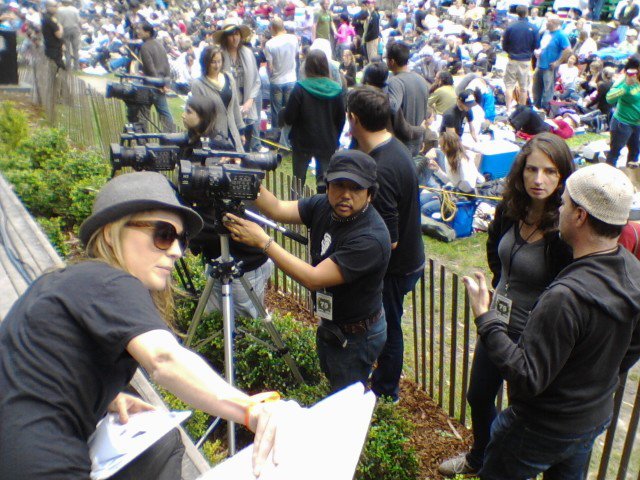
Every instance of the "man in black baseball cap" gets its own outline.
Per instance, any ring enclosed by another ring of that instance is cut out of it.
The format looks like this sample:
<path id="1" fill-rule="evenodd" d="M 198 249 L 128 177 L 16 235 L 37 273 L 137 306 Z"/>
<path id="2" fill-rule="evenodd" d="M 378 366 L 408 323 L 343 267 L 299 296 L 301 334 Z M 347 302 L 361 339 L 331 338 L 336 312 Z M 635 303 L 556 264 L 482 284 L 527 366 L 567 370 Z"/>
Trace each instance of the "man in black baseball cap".
<path id="1" fill-rule="evenodd" d="M 295 201 L 281 201 L 263 187 L 255 204 L 263 214 L 279 222 L 306 225 L 310 230 L 311 265 L 288 252 L 255 223 L 230 214 L 225 214 L 224 223 L 234 240 L 261 248 L 280 269 L 314 292 L 315 313 L 320 319 L 317 335 L 317 345 L 321 368 L 329 380 L 333 392 L 359 381 L 366 383 L 374 362 L 386 342 L 386 323 L 382 301 L 383 280 L 391 253 L 391 240 L 384 221 L 370 203 L 377 190 L 377 173 L 375 160 L 363 151 L 343 150 L 333 154 L 326 172 L 327 192 Z"/>
<path id="2" fill-rule="evenodd" d="M 473 123 L 473 116 L 471 109 L 477 104 L 474 92 L 468 88 L 458 95 L 456 105 L 447 110 L 443 115 L 440 129 L 440 133 L 447 131 L 457 133 L 461 138 L 464 130 L 464 121 L 467 120 L 469 127 L 469 132 L 476 143 L 478 140 Z"/>

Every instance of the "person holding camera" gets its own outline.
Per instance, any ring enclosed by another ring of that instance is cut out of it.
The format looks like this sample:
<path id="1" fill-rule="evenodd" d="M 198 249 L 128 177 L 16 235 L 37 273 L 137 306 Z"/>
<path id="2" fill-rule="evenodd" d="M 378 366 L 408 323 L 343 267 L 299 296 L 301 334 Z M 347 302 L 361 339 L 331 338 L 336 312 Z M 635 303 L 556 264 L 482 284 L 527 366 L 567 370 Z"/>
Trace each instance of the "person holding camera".
<path id="1" fill-rule="evenodd" d="M 64 30 L 57 18 L 58 4 L 56 0 L 47 0 L 45 4 L 45 13 L 42 17 L 41 29 L 44 43 L 44 50 L 45 56 L 51 60 L 57 69 L 65 69 L 65 65 L 63 59 L 63 38 Z"/>
<path id="2" fill-rule="evenodd" d="M 80 227 L 79 238 L 86 247 L 86 259 L 44 274 L 36 280 L 15 304 L 0 326 L 0 478 L 18 480 L 41 478 L 87 479 L 90 475 L 91 463 L 87 442 L 100 419 L 109 412 L 119 413 L 120 423 L 126 423 L 130 414 L 154 408 L 143 401 L 124 392 L 138 367 L 144 368 L 153 381 L 196 408 L 246 426 L 256 433 L 254 452 L 255 474 L 259 472 L 273 444 L 276 426 L 281 415 L 300 411 L 292 401 L 261 404 L 230 385 L 207 365 L 202 358 L 180 345 L 172 328 L 173 304 L 171 273 L 176 262 L 183 254 L 189 242 L 202 228 L 203 221 L 195 211 L 182 205 L 168 181 L 158 172 L 137 172 L 118 176 L 110 180 L 97 195 L 91 214 Z M 177 430 L 173 430 L 111 479 L 160 480 L 181 478 L 182 448 Z"/>
<path id="3" fill-rule="evenodd" d="M 137 31 L 138 37 L 144 42 L 139 51 L 140 56 L 142 73 L 144 76 L 158 78 L 170 78 L 171 72 L 167 54 L 163 46 L 156 38 L 156 32 L 154 26 L 147 22 L 143 22 L 138 26 Z M 175 125 L 167 102 L 166 95 L 168 91 L 168 87 L 166 86 L 155 90 L 153 100 L 153 104 L 161 119 L 163 132 L 171 132 L 175 131 Z M 148 107 L 144 107 L 147 111 L 147 118 L 150 112 Z"/>
<path id="4" fill-rule="evenodd" d="M 202 138 L 207 138 L 209 142 L 208 146 L 215 150 L 234 151 L 233 145 L 227 141 L 226 137 L 216 130 L 216 103 L 212 97 L 192 95 L 188 98 L 182 118 L 187 131 L 188 141 L 181 149 L 180 158 L 193 159 L 193 150 L 203 148 Z M 231 256 L 237 261 L 241 261 L 244 277 L 249 283 L 262 303 L 272 270 L 272 262 L 260 249 L 248 246 L 230 239 L 229 244 Z M 192 249 L 193 253 L 202 253 L 205 261 L 217 259 L 221 254 L 221 249 L 219 233 L 216 229 L 216 216 L 215 207 L 201 208 L 196 209 L 205 221 L 203 229 L 193 243 Z M 234 317 L 253 318 L 259 317 L 259 311 L 238 279 L 233 279 L 231 284 L 233 304 Z M 218 278 L 214 278 L 213 289 L 207 303 L 207 311 L 216 310 L 221 312 L 222 285 Z"/>
<path id="5" fill-rule="evenodd" d="M 606 158 L 607 163 L 615 167 L 621 150 L 626 145 L 628 149 L 627 162 L 628 167 L 637 167 L 640 148 L 640 84 L 639 79 L 640 61 L 636 58 L 632 57 L 627 60 L 624 69 L 624 77 L 612 86 L 606 95 L 606 101 L 610 104 L 615 104 L 615 112 L 611 121 L 610 130 L 610 148 Z"/>
<path id="6" fill-rule="evenodd" d="M 310 245 L 311 265 L 288 252 L 255 223 L 227 213 L 223 220 L 233 239 L 261 249 L 285 272 L 314 293 L 315 314 L 321 318 L 316 339 L 321 368 L 329 380 L 333 392 L 357 382 L 366 384 L 373 365 L 386 342 L 386 323 L 382 300 L 383 280 L 391 253 L 391 243 L 388 231 L 381 217 L 371 203 L 377 189 L 376 162 L 368 154 L 353 150 L 341 150 L 332 156 L 326 173 L 327 193 L 292 201 L 281 201 L 262 186 L 256 204 L 262 213 L 279 222 L 306 225 L 311 231 Z"/>

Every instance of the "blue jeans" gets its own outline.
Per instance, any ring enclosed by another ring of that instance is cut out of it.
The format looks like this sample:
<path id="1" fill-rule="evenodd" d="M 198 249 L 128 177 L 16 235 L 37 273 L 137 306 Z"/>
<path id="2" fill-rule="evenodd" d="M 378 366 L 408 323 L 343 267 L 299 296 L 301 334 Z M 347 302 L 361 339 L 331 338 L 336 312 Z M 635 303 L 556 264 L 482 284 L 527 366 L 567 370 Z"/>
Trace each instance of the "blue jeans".
<path id="1" fill-rule="evenodd" d="M 401 324 L 402 320 L 404 298 L 415 286 L 422 274 L 422 268 L 416 272 L 402 276 L 387 275 L 384 279 L 383 302 L 387 323 L 387 339 L 381 354 L 378 358 L 377 367 L 373 373 L 372 382 L 372 389 L 377 396 L 387 396 L 396 401 L 399 397 L 399 381 L 402 373 L 404 344 Z"/>
<path id="2" fill-rule="evenodd" d="M 498 415 L 491 428 L 491 440 L 487 448 L 484 463 L 479 475 L 482 480 L 524 480 L 533 478 L 544 471 L 544 480 L 583 480 L 585 470 L 595 439 L 606 429 L 610 420 L 583 434 L 556 434 L 529 425 L 509 407 Z"/>
<path id="3" fill-rule="evenodd" d="M 330 382 L 332 393 L 340 390 L 356 382 L 361 382 L 366 385 L 372 367 L 383 347 L 386 339 L 386 324 L 384 311 L 377 322 L 371 326 L 369 330 L 363 333 L 353 334 L 343 334 L 347 341 L 346 348 L 339 345 L 336 337 L 326 325 L 332 323 L 324 319 L 317 329 L 316 342 L 321 369 Z"/>
<path id="4" fill-rule="evenodd" d="M 555 70 L 551 69 L 542 70 L 538 68 L 534 71 L 532 90 L 535 107 L 548 110 L 550 101 L 553 99 L 555 80 Z"/>
<path id="5" fill-rule="evenodd" d="M 604 0 L 589 0 L 589 8 L 591 20 L 598 21 L 600 20 L 601 14 L 602 9 L 604 5 Z"/>
<path id="6" fill-rule="evenodd" d="M 270 84 L 271 121 L 272 127 L 273 129 L 280 130 L 278 126 L 280 112 L 286 105 L 292 90 L 295 85 L 295 82 L 278 85 Z"/>
<path id="7" fill-rule="evenodd" d="M 162 123 L 162 132 L 175 132 L 175 127 L 171 113 L 168 104 L 167 99 L 165 94 L 161 93 L 154 96 L 154 105 Z"/>
<path id="8" fill-rule="evenodd" d="M 637 162 L 640 149 L 640 126 L 629 125 L 618 120 L 613 116 L 610 126 L 610 148 L 606 159 L 607 163 L 615 167 L 621 150 L 626 145 L 628 149 L 627 162 Z"/>
<path id="9" fill-rule="evenodd" d="M 422 214 L 430 218 L 435 213 L 439 213 L 441 209 L 441 204 L 439 195 L 433 192 L 429 191 L 425 189 L 420 192 L 419 201 L 420 199 L 420 209 Z"/>

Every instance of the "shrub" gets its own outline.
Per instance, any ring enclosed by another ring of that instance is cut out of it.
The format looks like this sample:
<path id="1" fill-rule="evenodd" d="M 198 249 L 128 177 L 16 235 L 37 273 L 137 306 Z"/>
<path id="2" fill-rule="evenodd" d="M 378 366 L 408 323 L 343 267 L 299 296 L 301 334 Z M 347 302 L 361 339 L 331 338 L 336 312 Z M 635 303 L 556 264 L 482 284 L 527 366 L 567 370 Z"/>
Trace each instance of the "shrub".
<path id="1" fill-rule="evenodd" d="M 375 410 L 372 422 L 362 456 L 358 465 L 355 480 L 378 480 L 382 479 L 405 480 L 415 480 L 419 473 L 419 462 L 415 451 L 408 442 L 414 428 L 412 423 L 407 418 L 409 413 L 404 409 L 385 400 L 379 400 Z"/>
<path id="2" fill-rule="evenodd" d="M 282 356 L 277 352 L 265 324 L 261 320 L 249 319 L 236 319 L 236 327 L 239 333 L 235 338 L 234 347 L 235 376 L 237 385 L 241 388 L 253 392 L 260 391 L 265 389 L 285 392 L 298 386 L 289 367 Z M 314 330 L 288 317 L 277 317 L 273 318 L 273 325 L 289 351 L 291 356 L 307 382 L 312 385 L 317 384 L 323 379 L 315 349 Z M 195 340 L 192 347 L 208 359 L 217 371 L 224 371 L 224 340 L 221 314 L 216 312 L 202 316 L 201 322 L 196 331 Z M 185 328 L 184 320 L 178 323 Z"/>
<path id="3" fill-rule="evenodd" d="M 277 390 L 286 398 L 294 399 L 303 406 L 310 406 L 327 396 L 329 389 L 327 381 L 320 371 L 316 352 L 313 328 L 303 324 L 286 315 L 274 317 L 274 325 L 285 343 L 307 383 L 302 385 L 297 385 L 285 361 L 270 348 L 272 342 L 264 325 L 258 320 L 236 319 L 236 327 L 242 333 L 235 338 L 234 353 L 236 386 L 241 389 L 250 392 Z M 406 419 L 407 411 L 384 400 L 378 402 L 356 474 L 357 480 L 408 480 L 417 478 L 419 471 L 419 462 L 415 451 L 408 443 L 414 425 Z M 197 329 L 193 347 L 206 357 L 217 371 L 222 372 L 224 368 L 224 346 L 221 315 L 217 312 L 203 316 Z M 192 314 L 193 301 L 186 299 L 180 302 L 183 314 L 188 310 Z M 185 331 L 191 317 L 182 317 L 179 323 Z"/>
<path id="4" fill-rule="evenodd" d="M 70 248 L 66 242 L 66 238 L 62 228 L 62 222 L 60 217 L 50 217 L 52 218 L 39 217 L 37 220 L 59 255 L 63 258 L 70 254 Z"/>
<path id="5" fill-rule="evenodd" d="M 57 129 L 44 129 L 38 131 L 15 152 L 0 164 L 8 180 L 14 185 L 16 193 L 34 216 L 50 218 L 59 217 L 60 227 L 65 231 L 69 231 L 81 223 L 89 214 L 97 191 L 107 181 L 109 174 L 108 162 L 95 151 L 82 151 L 71 149 L 64 134 Z"/>
<path id="6" fill-rule="evenodd" d="M 38 130 L 24 142 L 18 152 L 26 155 L 30 158 L 33 168 L 47 168 L 52 159 L 60 158 L 64 154 L 68 152 L 70 148 L 67 136 L 63 131 L 52 128 L 44 128 Z"/>
<path id="7" fill-rule="evenodd" d="M 202 411 L 194 410 L 188 405 L 163 388 L 156 386 L 156 388 L 163 399 L 169 410 L 176 411 L 193 410 L 192 414 L 183 425 L 193 442 L 197 442 L 204 434 L 212 421 L 212 417 Z M 206 440 L 202 446 L 202 452 L 211 464 L 215 465 L 225 459 L 227 453 L 219 440 L 211 441 Z"/>
<path id="8" fill-rule="evenodd" d="M 4 144 L 9 150 L 14 150 L 26 140 L 29 136 L 29 126 L 27 118 L 23 113 L 14 107 L 13 103 L 9 102 L 2 102 L 0 105 L 0 143 Z"/>

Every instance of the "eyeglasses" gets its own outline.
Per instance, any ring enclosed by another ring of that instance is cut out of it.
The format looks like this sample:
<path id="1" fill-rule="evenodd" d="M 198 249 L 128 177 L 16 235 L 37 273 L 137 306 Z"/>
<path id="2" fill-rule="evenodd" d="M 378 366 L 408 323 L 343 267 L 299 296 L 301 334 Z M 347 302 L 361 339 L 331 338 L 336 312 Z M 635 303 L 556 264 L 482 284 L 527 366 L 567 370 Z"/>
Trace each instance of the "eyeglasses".
<path id="1" fill-rule="evenodd" d="M 178 234 L 176 229 L 173 224 L 163 221 L 130 221 L 124 225 L 128 227 L 139 228 L 148 228 L 153 229 L 152 237 L 155 247 L 161 250 L 169 250 L 177 238 L 181 251 L 184 252 L 188 246 L 189 239 L 186 233 Z"/>

